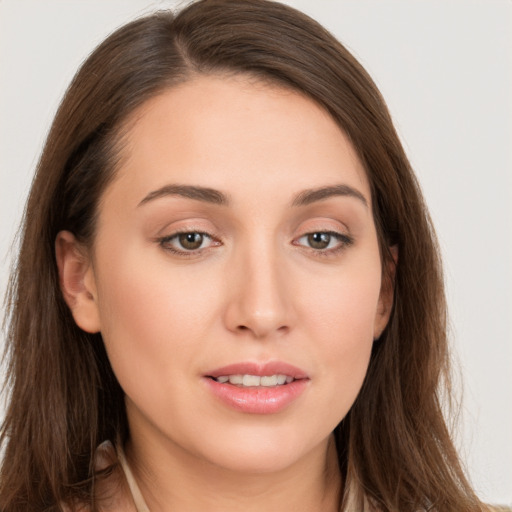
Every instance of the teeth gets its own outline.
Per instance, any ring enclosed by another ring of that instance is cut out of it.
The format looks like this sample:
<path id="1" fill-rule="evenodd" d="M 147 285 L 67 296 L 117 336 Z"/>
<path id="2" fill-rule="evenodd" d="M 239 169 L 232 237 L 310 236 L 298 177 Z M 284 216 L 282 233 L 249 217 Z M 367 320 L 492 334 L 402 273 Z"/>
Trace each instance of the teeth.
<path id="1" fill-rule="evenodd" d="M 280 374 L 278 374 L 267 376 L 259 376 L 244 374 L 246 375 L 236 374 L 234 375 L 224 376 L 220 376 L 214 379 L 220 383 L 225 383 L 229 382 L 231 384 L 246 387 L 273 387 L 291 383 L 294 379 L 293 377 Z"/>
<path id="2" fill-rule="evenodd" d="M 282 385 L 285 384 L 287 376 L 283 375 L 277 375 L 276 378 L 276 382 L 278 385 Z"/>
<path id="3" fill-rule="evenodd" d="M 232 384 L 238 385 L 242 385 L 243 383 L 243 376 L 241 375 L 233 375 L 228 377 L 229 382 Z"/>
<path id="4" fill-rule="evenodd" d="M 260 384 L 263 386 L 276 386 L 278 383 L 278 378 L 277 374 L 272 376 L 262 376 L 260 380 Z"/>
<path id="5" fill-rule="evenodd" d="M 248 375 L 244 375 L 243 378 L 243 383 L 242 381 L 243 386 L 248 387 L 259 386 L 262 379 L 258 376 Z"/>

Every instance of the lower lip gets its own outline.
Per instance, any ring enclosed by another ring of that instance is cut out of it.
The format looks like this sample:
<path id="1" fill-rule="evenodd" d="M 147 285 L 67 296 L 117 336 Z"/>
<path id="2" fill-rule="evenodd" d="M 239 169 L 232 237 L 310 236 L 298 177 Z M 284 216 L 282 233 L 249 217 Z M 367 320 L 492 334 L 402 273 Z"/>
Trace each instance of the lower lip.
<path id="1" fill-rule="evenodd" d="M 209 388 L 217 398 L 230 407 L 240 412 L 256 414 L 273 414 L 281 412 L 294 402 L 305 390 L 309 379 L 300 379 L 284 385 L 272 387 L 241 387 L 225 383 L 220 383 L 211 378 L 205 378 L 206 382 Z"/>

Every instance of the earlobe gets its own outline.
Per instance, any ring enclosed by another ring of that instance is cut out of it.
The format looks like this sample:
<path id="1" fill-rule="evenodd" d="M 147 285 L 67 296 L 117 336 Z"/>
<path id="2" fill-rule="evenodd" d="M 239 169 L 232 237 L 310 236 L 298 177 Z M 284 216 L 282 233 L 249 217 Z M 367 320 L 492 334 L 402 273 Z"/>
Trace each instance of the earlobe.
<path id="1" fill-rule="evenodd" d="M 57 234 L 55 245 L 55 251 L 58 270 L 60 287 L 64 298 L 72 314 L 77 325 L 86 332 L 95 333 L 100 332 L 100 322 L 97 304 L 97 295 L 93 269 L 90 259 L 85 249 L 78 242 L 73 234 L 68 231 L 62 231 Z"/>
<path id="2" fill-rule="evenodd" d="M 398 246 L 394 245 L 389 248 L 389 252 L 391 256 L 388 260 L 386 266 L 383 271 L 380 295 L 374 327 L 374 338 L 375 340 L 379 338 L 387 325 L 391 314 L 394 298 L 394 289 L 397 263 L 398 261 Z"/>

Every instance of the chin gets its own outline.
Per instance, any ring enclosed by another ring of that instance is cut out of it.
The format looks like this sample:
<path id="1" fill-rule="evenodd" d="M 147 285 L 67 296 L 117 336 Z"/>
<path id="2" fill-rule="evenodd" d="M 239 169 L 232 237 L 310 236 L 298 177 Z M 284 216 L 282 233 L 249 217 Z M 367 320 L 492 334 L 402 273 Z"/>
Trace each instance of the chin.
<path id="1" fill-rule="evenodd" d="M 252 450 L 242 450 L 237 453 L 226 454 L 222 457 L 214 457 L 212 461 L 214 465 L 227 471 L 243 474 L 268 474 L 281 472 L 292 466 L 297 462 L 298 456 L 297 452 L 288 452 L 281 450 L 277 451 L 272 449 L 256 449 Z"/>
<path id="2" fill-rule="evenodd" d="M 249 474 L 260 474 L 281 472 L 301 461 L 307 459 L 309 455 L 319 449 L 325 456 L 324 451 L 329 436 L 317 440 L 309 439 L 303 435 L 297 435 L 299 430 L 296 425 L 293 432 L 283 432 L 274 427 L 269 433 L 267 429 L 239 432 L 229 432 L 229 436 L 212 435 L 211 439 L 215 439 L 215 444 L 207 446 L 202 455 L 215 465 L 226 470 Z"/>

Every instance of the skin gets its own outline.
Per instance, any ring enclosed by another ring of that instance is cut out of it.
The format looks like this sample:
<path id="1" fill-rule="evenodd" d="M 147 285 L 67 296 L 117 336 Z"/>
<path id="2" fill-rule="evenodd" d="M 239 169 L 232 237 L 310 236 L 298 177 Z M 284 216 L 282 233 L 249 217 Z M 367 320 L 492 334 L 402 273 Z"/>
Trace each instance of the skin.
<path id="1" fill-rule="evenodd" d="M 56 244 L 62 289 L 79 327 L 89 332 L 101 332 L 115 373 L 124 391 L 131 436 L 125 451 L 151 511 L 258 510 L 336 511 L 341 490 L 332 431 L 352 406 L 366 373 L 373 341 L 383 331 L 389 316 L 391 295 L 384 283 L 367 176 L 347 138 L 323 108 L 298 93 L 240 77 L 199 76 L 148 101 L 133 115 L 120 169 L 103 194 L 94 246 L 88 250 L 78 245 L 70 232 L 60 232 Z M 304 369 L 309 379 L 305 391 L 290 405 L 276 414 L 249 414 L 229 408 L 210 392 L 204 380 L 210 370 L 237 362 L 263 362 L 279 360 Z M 223 193 L 226 205 L 162 192 L 167 185 L 205 187 Z M 175 232 L 208 233 L 198 250 L 183 249 Z M 335 193 L 297 206 L 305 191 L 340 186 Z M 312 247 L 310 233 L 331 233 L 327 248 Z"/>

